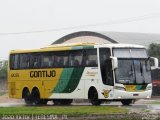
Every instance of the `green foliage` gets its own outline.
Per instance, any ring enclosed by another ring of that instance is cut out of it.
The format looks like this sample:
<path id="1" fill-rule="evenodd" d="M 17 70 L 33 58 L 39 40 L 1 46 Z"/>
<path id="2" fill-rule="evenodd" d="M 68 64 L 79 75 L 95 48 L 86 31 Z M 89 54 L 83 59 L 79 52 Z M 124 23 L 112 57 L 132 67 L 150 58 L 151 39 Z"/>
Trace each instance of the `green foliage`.
<path id="1" fill-rule="evenodd" d="M 53 106 L 49 107 L 47 106 L 35 107 L 29 106 L 27 107 L 0 107 L 0 116 L 4 114 L 7 115 L 21 115 L 25 114 L 30 115 L 35 114 L 33 115 L 38 115 L 42 114 L 47 115 L 51 114 L 58 115 L 64 115 L 73 116 L 90 115 L 98 115 L 115 114 L 124 114 L 128 113 L 128 110 L 124 108 L 115 107 L 109 106 L 62 106 L 64 107 L 57 106 Z"/>
<path id="2" fill-rule="evenodd" d="M 149 56 L 155 57 L 159 59 L 160 61 L 160 44 L 154 43 L 153 43 L 149 45 L 148 52 Z"/>
<path id="3" fill-rule="evenodd" d="M 8 67 L 8 61 L 0 61 L 0 79 L 7 79 Z"/>

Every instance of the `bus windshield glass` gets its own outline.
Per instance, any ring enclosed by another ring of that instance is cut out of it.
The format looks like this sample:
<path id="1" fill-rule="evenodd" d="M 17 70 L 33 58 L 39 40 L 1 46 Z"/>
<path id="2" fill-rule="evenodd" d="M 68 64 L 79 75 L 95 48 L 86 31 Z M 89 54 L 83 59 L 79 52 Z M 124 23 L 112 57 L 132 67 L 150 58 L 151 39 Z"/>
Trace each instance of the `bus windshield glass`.
<path id="1" fill-rule="evenodd" d="M 116 79 L 116 83 L 129 84 L 146 84 L 151 83 L 151 78 L 150 63 L 145 49 L 114 49 L 113 51 L 114 57 L 115 55 L 118 59 L 118 67 L 115 71 Z"/>

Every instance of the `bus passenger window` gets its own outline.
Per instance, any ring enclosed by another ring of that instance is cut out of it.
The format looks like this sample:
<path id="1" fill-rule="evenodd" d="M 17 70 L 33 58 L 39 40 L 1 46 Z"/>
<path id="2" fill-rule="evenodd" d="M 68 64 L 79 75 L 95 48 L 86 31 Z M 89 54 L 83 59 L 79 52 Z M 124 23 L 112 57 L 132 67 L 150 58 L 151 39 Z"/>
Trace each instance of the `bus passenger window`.
<path id="1" fill-rule="evenodd" d="M 51 56 L 49 60 L 49 67 L 54 67 L 54 56 Z"/>
<path id="2" fill-rule="evenodd" d="M 29 66 L 29 68 L 39 68 L 40 66 L 40 55 L 36 53 L 31 53 L 33 54 L 29 54 L 28 57 L 30 61 Z M 28 64 L 28 63 L 27 62 L 27 64 Z"/>
<path id="3" fill-rule="evenodd" d="M 38 59 L 36 57 L 34 60 L 34 64 L 33 64 L 36 69 L 38 66 Z"/>
<path id="4" fill-rule="evenodd" d="M 30 66 L 30 60 L 29 59 L 30 58 L 26 59 L 26 68 L 29 68 Z"/>
<path id="5" fill-rule="evenodd" d="M 68 67 L 68 60 L 69 62 L 68 57 L 68 52 L 64 51 L 66 52 L 57 52 L 55 58 L 55 67 L 59 68 Z"/>
<path id="6" fill-rule="evenodd" d="M 90 50 L 85 50 L 83 56 L 83 60 L 84 62 L 83 61 L 84 66 L 93 67 L 97 67 L 98 66 L 97 55 L 97 49 L 88 49 Z"/>
<path id="7" fill-rule="evenodd" d="M 64 66 L 64 60 L 62 56 L 58 57 L 58 58 L 57 62 L 60 67 Z"/>
<path id="8" fill-rule="evenodd" d="M 29 62 L 29 58 L 28 54 L 20 54 L 20 68 L 23 69 L 29 68 L 30 62 L 29 64 L 30 60 Z"/>
<path id="9" fill-rule="evenodd" d="M 70 58 L 69 62 L 71 63 L 69 63 L 70 67 L 78 67 L 82 65 L 82 51 L 71 51 Z"/>
<path id="10" fill-rule="evenodd" d="M 50 67 L 48 68 L 54 67 L 54 58 L 55 58 L 53 53 L 49 52 L 51 53 L 43 53 L 41 59 L 41 65 L 43 68 L 47 68 Z"/>
<path id="11" fill-rule="evenodd" d="M 20 69 L 18 68 L 19 66 L 19 54 L 13 54 L 15 55 L 11 55 L 10 58 L 10 69 L 14 70 L 15 69 Z"/>
<path id="12" fill-rule="evenodd" d="M 10 55 L 10 69 L 13 70 L 14 68 L 14 63 L 15 55 Z"/>
<path id="13" fill-rule="evenodd" d="M 71 66 L 79 66 L 79 61 L 77 60 L 72 56 L 70 62 Z"/>

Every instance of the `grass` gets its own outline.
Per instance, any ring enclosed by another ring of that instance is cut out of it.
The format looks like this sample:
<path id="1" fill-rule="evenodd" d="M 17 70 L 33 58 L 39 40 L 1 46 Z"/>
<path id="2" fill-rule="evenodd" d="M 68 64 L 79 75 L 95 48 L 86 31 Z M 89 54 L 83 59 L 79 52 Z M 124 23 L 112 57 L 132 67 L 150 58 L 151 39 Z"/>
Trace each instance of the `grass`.
<path id="1" fill-rule="evenodd" d="M 156 105 L 160 104 L 160 101 L 157 97 L 156 99 L 152 99 L 154 100 L 152 101 L 147 102 L 147 104 L 152 104 L 150 105 L 158 104 Z"/>
<path id="2" fill-rule="evenodd" d="M 148 104 L 160 104 L 160 101 L 156 101 L 155 102 L 151 102 Z"/>
<path id="3" fill-rule="evenodd" d="M 128 113 L 128 110 L 124 108 L 120 108 L 109 106 L 48 106 L 44 106 L 38 107 L 28 106 L 26 107 L 0 107 L 0 116 L 5 115 L 34 115 L 42 115 L 40 114 L 47 115 L 51 115 L 49 114 L 58 115 L 64 115 L 71 116 L 94 115 L 98 115 L 115 114 L 123 114 Z"/>
<path id="4" fill-rule="evenodd" d="M 5 92 L 0 92 L 0 96 L 4 95 L 5 94 L 7 93 Z"/>

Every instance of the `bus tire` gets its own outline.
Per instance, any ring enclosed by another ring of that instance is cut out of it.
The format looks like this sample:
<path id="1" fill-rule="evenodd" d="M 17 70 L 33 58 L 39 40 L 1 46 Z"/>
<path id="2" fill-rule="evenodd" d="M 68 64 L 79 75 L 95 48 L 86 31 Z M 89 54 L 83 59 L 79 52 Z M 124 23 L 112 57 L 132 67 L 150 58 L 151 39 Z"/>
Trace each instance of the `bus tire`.
<path id="1" fill-rule="evenodd" d="M 31 95 L 28 89 L 29 88 L 24 88 L 22 95 L 22 97 L 24 100 L 26 105 L 31 105 L 33 103 Z"/>
<path id="2" fill-rule="evenodd" d="M 32 95 L 33 103 L 36 105 L 41 105 L 42 104 L 42 100 L 40 98 L 40 93 L 38 89 L 36 87 L 34 90 L 33 88 Z"/>
<path id="3" fill-rule="evenodd" d="M 127 106 L 131 104 L 132 103 L 132 99 L 125 99 L 121 100 L 121 102 L 122 104 Z"/>
<path id="4" fill-rule="evenodd" d="M 89 96 L 89 101 L 90 99 L 91 104 L 96 106 L 100 105 L 102 101 L 98 99 L 98 93 L 96 89 L 94 88 L 90 88 L 88 96 Z"/>

